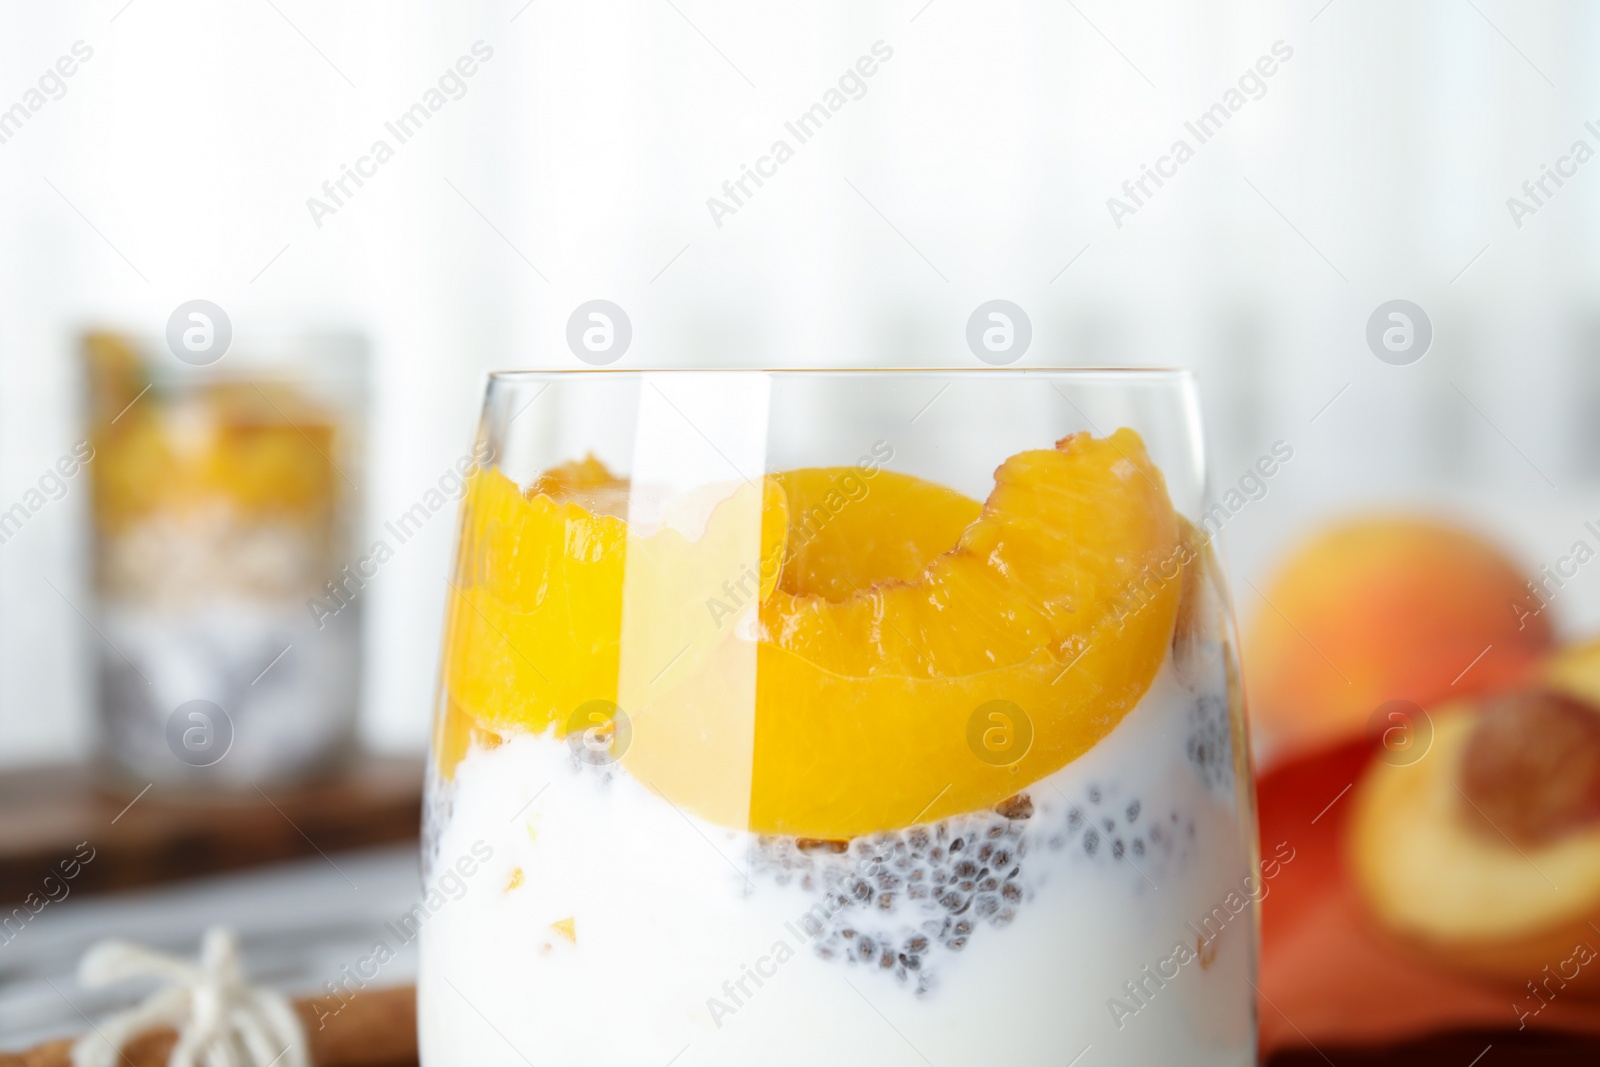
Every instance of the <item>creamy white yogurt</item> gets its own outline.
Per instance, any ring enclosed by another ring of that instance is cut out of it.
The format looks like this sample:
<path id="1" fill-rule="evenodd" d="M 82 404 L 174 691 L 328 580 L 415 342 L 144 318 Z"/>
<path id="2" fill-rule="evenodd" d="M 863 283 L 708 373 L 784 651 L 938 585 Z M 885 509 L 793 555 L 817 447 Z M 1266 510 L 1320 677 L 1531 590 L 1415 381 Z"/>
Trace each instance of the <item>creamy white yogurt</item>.
<path id="1" fill-rule="evenodd" d="M 851 853 L 808 852 L 809 870 L 784 870 L 777 856 L 800 857 L 792 846 L 717 827 L 685 814 L 620 771 L 577 766 L 565 742 L 528 735 L 468 755 L 458 767 L 432 843 L 441 868 L 482 842 L 493 852 L 460 899 L 442 908 L 423 928 L 418 1003 L 422 1061 L 429 1067 L 496 1064 L 661 1067 L 979 1064 L 1247 1064 L 1253 1062 L 1255 925 L 1249 812 L 1241 812 L 1223 670 L 1191 690 L 1169 664 L 1134 711 L 1092 751 L 1026 791 L 1033 813 L 1015 821 L 990 813 L 947 821 L 945 844 L 965 835 L 963 852 L 997 881 L 984 914 L 964 905 L 971 928 L 956 947 L 937 893 L 911 898 L 908 878 L 920 866 L 930 878 L 936 829 L 915 864 L 905 834 L 879 867 Z M 826 870 L 867 880 L 873 898 L 827 907 Z M 897 959 L 920 933 L 924 950 L 910 968 Z M 872 959 L 859 959 L 862 936 L 874 938 Z M 894 966 L 881 967 L 881 945 L 893 947 Z"/>

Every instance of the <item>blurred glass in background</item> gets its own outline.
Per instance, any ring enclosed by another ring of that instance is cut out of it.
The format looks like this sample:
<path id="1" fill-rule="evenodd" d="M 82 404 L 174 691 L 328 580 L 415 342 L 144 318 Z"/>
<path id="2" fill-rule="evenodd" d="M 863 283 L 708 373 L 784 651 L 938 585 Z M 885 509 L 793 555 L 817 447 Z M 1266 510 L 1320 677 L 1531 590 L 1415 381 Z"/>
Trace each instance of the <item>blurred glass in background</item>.
<path id="1" fill-rule="evenodd" d="M 354 735 L 360 688 L 361 574 L 350 570 L 360 523 L 364 385 L 363 349 L 355 338 L 305 338 L 264 345 L 240 344 L 197 365 L 125 335 L 97 330 L 84 338 L 92 511 L 92 549 L 100 756 L 136 788 L 151 781 L 250 784 L 322 770 L 344 752 Z"/>

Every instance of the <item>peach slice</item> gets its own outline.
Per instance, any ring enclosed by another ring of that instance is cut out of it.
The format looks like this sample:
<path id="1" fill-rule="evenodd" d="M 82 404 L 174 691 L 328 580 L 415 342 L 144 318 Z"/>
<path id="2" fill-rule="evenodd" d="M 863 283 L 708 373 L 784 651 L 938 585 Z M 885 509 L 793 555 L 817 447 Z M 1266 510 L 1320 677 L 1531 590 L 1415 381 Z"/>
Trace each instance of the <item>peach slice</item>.
<path id="1" fill-rule="evenodd" d="M 969 525 L 980 517 L 983 505 L 951 489 L 901 473 L 884 470 L 867 472 L 854 468 L 808 468 L 783 472 L 774 476 L 787 495 L 790 509 L 787 553 L 779 585 L 787 593 L 797 596 L 815 595 L 837 602 L 864 588 L 888 581 L 912 582 L 935 556 L 955 544 Z"/>
<path id="2" fill-rule="evenodd" d="M 1006 460 L 983 506 L 930 482 L 884 471 L 847 485 L 851 470 L 797 470 L 710 494 L 694 535 L 671 526 L 634 529 L 616 507 L 601 514 L 584 505 L 625 485 L 590 463 L 568 465 L 535 484 L 528 496 L 494 469 L 474 472 L 463 509 L 460 558 L 446 637 L 440 752 L 466 752 L 478 734 L 563 731 L 576 708 L 599 699 L 620 704 L 633 726 L 621 767 L 674 803 L 722 826 L 834 840 L 994 806 L 1090 749 L 1139 702 L 1168 654 L 1184 583 L 1180 522 L 1138 434 L 1123 429 L 1103 440 L 1083 433 Z M 974 712 L 997 700 L 1009 701 L 1031 725 L 1032 743 L 1008 762 L 985 761 L 968 743 Z"/>

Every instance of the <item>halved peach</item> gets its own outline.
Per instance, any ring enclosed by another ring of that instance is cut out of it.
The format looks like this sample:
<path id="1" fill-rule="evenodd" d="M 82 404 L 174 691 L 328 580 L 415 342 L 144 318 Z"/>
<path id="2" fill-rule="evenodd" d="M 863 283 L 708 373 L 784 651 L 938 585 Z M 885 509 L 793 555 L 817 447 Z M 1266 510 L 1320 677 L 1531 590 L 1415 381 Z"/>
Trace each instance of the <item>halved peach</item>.
<path id="1" fill-rule="evenodd" d="M 1353 880 L 1381 925 L 1424 955 L 1452 968 L 1523 985 L 1552 983 L 1550 990 L 1600 992 L 1600 967 L 1593 964 L 1600 937 L 1600 826 L 1592 807 L 1600 758 L 1600 710 L 1554 691 L 1529 690 L 1486 708 L 1466 701 L 1434 710 L 1433 746 L 1421 759 L 1403 766 L 1376 761 L 1356 791 L 1348 842 Z"/>

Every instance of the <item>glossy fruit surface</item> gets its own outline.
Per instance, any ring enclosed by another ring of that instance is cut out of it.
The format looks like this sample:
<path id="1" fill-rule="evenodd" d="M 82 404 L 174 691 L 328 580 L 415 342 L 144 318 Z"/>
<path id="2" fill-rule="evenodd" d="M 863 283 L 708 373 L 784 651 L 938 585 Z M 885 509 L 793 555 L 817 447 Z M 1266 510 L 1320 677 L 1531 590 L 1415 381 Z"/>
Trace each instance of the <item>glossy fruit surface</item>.
<path id="1" fill-rule="evenodd" d="M 647 525 L 583 506 L 628 491 L 621 482 L 578 464 L 547 475 L 527 495 L 496 470 L 475 472 L 466 497 L 447 639 L 439 760 L 445 773 L 480 734 L 553 730 L 563 736 L 574 710 L 597 699 L 621 705 L 630 724 L 620 765 L 672 802 L 724 826 L 836 840 L 993 806 L 1090 749 L 1140 700 L 1167 655 L 1183 583 L 1179 520 L 1137 434 L 1124 430 L 1100 440 L 1083 433 L 1006 460 L 984 505 L 907 474 L 856 468 L 799 470 L 681 495 Z M 1008 721 L 974 732 L 974 715 L 1003 700 Z M 974 739 L 991 737 L 1016 749 L 993 759 Z"/>

